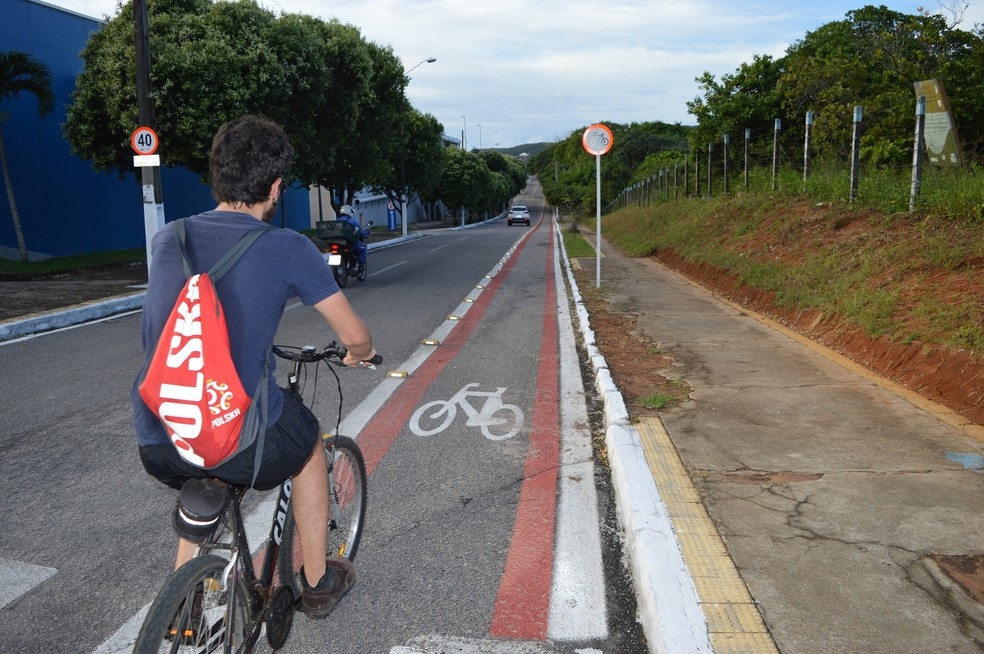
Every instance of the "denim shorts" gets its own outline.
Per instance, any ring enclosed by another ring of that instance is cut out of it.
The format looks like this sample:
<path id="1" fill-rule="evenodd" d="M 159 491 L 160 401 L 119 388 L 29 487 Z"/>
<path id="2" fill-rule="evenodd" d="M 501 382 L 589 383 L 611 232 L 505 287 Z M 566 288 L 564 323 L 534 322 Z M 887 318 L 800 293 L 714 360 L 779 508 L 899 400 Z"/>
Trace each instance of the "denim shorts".
<path id="1" fill-rule="evenodd" d="M 275 488 L 286 479 L 299 472 L 320 440 L 320 428 L 317 418 L 293 393 L 284 391 L 283 411 L 277 422 L 266 431 L 263 444 L 262 461 L 254 487 L 260 490 Z M 139 452 L 143 466 L 149 474 L 168 486 L 179 490 L 188 478 L 216 478 L 234 485 L 249 485 L 253 477 L 257 438 L 251 446 L 225 463 L 210 470 L 200 469 L 181 458 L 172 444 L 141 446 Z"/>

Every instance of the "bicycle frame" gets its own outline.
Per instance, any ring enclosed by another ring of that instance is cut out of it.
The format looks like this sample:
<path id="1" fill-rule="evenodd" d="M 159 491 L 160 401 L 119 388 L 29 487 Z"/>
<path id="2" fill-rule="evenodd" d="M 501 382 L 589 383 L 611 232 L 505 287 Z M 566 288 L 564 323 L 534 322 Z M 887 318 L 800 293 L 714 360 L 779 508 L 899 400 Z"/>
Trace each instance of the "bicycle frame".
<path id="1" fill-rule="evenodd" d="M 217 530 L 216 535 L 208 540 L 199 547 L 199 554 L 209 551 L 220 550 L 230 552 L 230 562 L 224 575 L 224 583 L 233 593 L 238 582 L 237 576 L 233 572 L 237 564 L 241 561 L 244 580 L 253 598 L 250 609 L 253 618 L 269 601 L 276 568 L 276 563 L 282 541 L 284 525 L 291 508 L 291 491 L 292 481 L 289 477 L 280 485 L 276 507 L 270 530 L 266 540 L 265 554 L 260 567 L 260 574 L 256 573 L 242 515 L 241 503 L 249 488 L 242 486 L 233 487 L 229 490 L 231 497 L 226 513 L 226 521 L 230 534 L 230 541 L 223 541 L 218 538 L 223 530 Z"/>

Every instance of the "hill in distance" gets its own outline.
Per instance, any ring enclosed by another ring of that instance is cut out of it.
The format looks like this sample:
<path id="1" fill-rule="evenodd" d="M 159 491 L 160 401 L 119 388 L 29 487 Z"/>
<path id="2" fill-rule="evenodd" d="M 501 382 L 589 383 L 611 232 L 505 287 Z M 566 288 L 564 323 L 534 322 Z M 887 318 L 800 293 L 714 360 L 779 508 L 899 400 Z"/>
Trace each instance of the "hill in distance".
<path id="1" fill-rule="evenodd" d="M 485 148 L 490 150 L 494 150 L 506 156 L 517 157 L 524 152 L 530 156 L 534 156 L 549 146 L 554 144 L 550 142 L 539 142 L 519 145 L 507 148 Z"/>

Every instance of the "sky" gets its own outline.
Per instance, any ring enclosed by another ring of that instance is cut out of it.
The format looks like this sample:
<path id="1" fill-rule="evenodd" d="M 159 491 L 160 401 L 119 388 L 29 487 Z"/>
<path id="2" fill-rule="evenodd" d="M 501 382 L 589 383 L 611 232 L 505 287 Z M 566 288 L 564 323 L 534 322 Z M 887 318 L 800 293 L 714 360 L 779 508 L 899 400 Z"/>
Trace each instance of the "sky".
<path id="1" fill-rule="evenodd" d="M 695 80 L 708 71 L 716 78 L 733 72 L 756 55 L 782 56 L 789 46 L 824 24 L 846 18 L 846 12 L 871 4 L 914 15 L 922 9 L 952 18 L 950 7 L 966 5 L 959 27 L 969 31 L 984 20 L 984 0 L 744 0 L 456 0 L 257 0 L 260 5 L 276 13 L 302 13 L 357 26 L 365 39 L 391 48 L 409 73 L 408 97 L 418 110 L 436 116 L 450 136 L 465 139 L 466 148 L 510 147 L 530 143 L 559 141 L 598 122 L 630 123 L 654 121 L 695 125 L 686 103 L 703 94 Z M 42 0 L 90 17 L 101 18 L 117 14 L 117 0 Z"/>

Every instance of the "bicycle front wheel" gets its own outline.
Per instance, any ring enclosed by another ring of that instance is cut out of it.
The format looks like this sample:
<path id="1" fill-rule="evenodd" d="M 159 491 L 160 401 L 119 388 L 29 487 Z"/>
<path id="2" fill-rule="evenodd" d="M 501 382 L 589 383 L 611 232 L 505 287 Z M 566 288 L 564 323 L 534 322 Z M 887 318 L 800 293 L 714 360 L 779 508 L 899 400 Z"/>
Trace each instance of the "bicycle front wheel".
<path id="1" fill-rule="evenodd" d="M 367 496 L 366 471 L 363 455 L 355 441 L 345 436 L 338 436 L 325 439 L 325 460 L 328 467 L 329 481 L 328 503 L 329 503 L 327 558 L 347 558 L 354 561 L 361 539 L 365 517 Z M 298 598 L 301 592 L 299 573 L 302 561 L 292 510 L 285 523 L 278 564 L 281 583 L 290 585 Z"/>
<path id="2" fill-rule="evenodd" d="M 249 599 L 242 585 L 229 583 L 234 587 L 231 599 L 229 589 L 223 586 L 223 576 L 228 560 L 213 554 L 192 559 L 169 576 L 151 606 L 140 630 L 133 650 L 135 654 L 230 651 L 235 652 L 249 651 L 255 636 L 249 617 Z"/>

